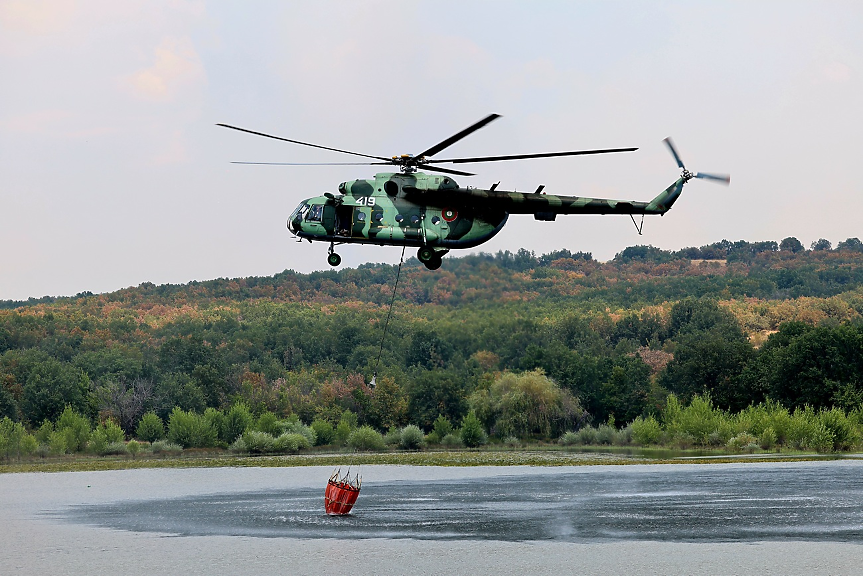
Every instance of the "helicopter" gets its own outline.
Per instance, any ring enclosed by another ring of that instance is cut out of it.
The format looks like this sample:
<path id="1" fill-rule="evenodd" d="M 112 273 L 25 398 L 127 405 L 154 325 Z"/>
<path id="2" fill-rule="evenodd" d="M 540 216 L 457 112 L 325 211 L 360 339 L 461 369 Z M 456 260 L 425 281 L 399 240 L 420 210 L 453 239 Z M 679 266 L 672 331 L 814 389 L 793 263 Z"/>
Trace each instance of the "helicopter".
<path id="1" fill-rule="evenodd" d="M 370 159 L 376 161 L 323 163 L 233 162 L 237 164 L 273 165 L 388 165 L 398 168 L 398 172 L 382 172 L 369 179 L 360 179 L 339 183 L 337 195 L 330 192 L 302 201 L 288 218 L 287 228 L 300 240 L 329 242 L 327 262 L 332 266 L 338 266 L 342 259 L 335 251 L 336 246 L 346 244 L 365 244 L 416 247 L 418 260 L 431 270 L 439 269 L 443 257 L 451 250 L 472 248 L 490 240 L 503 228 L 511 214 L 532 214 L 537 221 L 554 221 L 557 215 L 574 214 L 614 214 L 629 215 L 640 236 L 642 232 L 644 215 L 664 215 L 674 204 L 686 183 L 695 178 L 730 184 L 730 176 L 687 171 L 670 137 L 664 140 L 682 173 L 679 178 L 649 202 L 545 194 L 543 184 L 531 192 L 497 190 L 498 182 L 487 189 L 460 186 L 451 176 L 474 176 L 469 172 L 442 167 L 437 164 L 457 164 L 631 152 L 638 148 L 619 148 L 461 158 L 437 159 L 435 155 L 498 118 L 499 114 L 491 114 L 478 122 L 416 155 L 406 154 L 389 157 L 370 155 L 294 140 L 221 123 L 217 126 L 291 143 Z M 641 215 L 641 223 L 636 222 L 634 215 Z"/>

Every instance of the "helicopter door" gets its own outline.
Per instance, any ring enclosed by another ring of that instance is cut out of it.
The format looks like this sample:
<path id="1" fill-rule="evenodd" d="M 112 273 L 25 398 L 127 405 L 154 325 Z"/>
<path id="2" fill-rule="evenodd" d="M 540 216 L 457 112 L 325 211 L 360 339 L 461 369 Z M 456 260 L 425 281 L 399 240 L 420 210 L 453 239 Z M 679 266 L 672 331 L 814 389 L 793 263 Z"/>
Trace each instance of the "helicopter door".
<path id="1" fill-rule="evenodd" d="M 335 230 L 335 222 L 336 220 L 335 207 L 331 205 L 325 204 L 323 209 L 323 213 L 322 224 L 328 235 L 329 234 L 333 234 Z"/>
<path id="2" fill-rule="evenodd" d="M 369 215 L 368 213 L 368 209 L 363 207 L 355 207 L 353 215 L 353 226 L 351 232 L 351 237 L 366 237 L 365 229 L 368 224 Z"/>
<path id="3" fill-rule="evenodd" d="M 351 233 L 353 211 L 353 207 L 349 206 L 341 205 L 336 210 L 336 225 L 335 234 L 341 236 L 350 237 Z"/>

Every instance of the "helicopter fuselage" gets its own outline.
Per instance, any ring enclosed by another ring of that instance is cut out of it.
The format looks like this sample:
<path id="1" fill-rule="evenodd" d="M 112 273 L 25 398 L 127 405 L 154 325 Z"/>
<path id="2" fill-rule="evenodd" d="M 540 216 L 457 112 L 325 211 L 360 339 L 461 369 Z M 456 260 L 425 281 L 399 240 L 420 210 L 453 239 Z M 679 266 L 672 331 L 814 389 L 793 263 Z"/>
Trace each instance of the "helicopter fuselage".
<path id="1" fill-rule="evenodd" d="M 380 173 L 373 178 L 344 182 L 339 185 L 339 196 L 328 194 L 304 200 L 291 215 L 288 222 L 289 229 L 300 238 L 315 241 L 424 247 L 445 251 L 456 248 L 470 248 L 486 242 L 501 230 L 509 216 L 506 210 L 476 202 L 466 202 L 440 193 L 459 190 L 458 186 L 450 177 L 418 173 Z"/>
<path id="2" fill-rule="evenodd" d="M 413 172 L 409 173 L 379 173 L 372 179 L 362 179 L 340 183 L 338 196 L 331 193 L 303 200 L 288 219 L 288 228 L 300 239 L 329 242 L 333 245 L 351 243 L 420 247 L 427 263 L 438 264 L 441 256 L 451 249 L 474 247 L 491 239 L 503 228 L 510 214 L 533 214 L 536 220 L 551 221 L 559 214 L 662 214 L 669 209 L 679 195 L 685 182 L 681 177 L 651 202 L 626 201 L 542 194 L 542 186 L 532 193 L 474 188 L 462 188 L 449 176 Z"/>

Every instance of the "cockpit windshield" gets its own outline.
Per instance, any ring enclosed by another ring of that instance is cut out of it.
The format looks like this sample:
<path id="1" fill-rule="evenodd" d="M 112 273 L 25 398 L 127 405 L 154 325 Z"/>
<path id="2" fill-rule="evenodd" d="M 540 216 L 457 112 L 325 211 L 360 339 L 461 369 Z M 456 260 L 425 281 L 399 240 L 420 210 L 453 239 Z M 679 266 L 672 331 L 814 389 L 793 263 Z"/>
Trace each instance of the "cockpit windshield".
<path id="1" fill-rule="evenodd" d="M 305 203 L 301 203 L 290 216 L 290 220 L 292 221 L 299 217 L 300 219 L 305 215 L 308 210 L 309 206 Z"/>

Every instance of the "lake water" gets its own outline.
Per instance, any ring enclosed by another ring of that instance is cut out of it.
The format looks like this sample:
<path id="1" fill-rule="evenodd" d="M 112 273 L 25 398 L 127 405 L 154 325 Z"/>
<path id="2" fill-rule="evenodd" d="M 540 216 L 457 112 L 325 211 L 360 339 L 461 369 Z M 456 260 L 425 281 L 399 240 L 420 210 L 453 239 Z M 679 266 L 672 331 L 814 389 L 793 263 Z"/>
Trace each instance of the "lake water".
<path id="1" fill-rule="evenodd" d="M 863 461 L 630 466 L 437 468 L 433 467 L 363 466 L 364 486 L 351 516 L 327 517 L 323 512 L 323 488 L 332 469 L 317 467 L 136 470 L 103 472 L 0 475 L 0 541 L 10 545 L 0 557 L 0 573 L 97 573 L 119 569 L 126 573 L 268 573 L 274 571 L 304 573 L 348 569 L 362 573 L 452 573 L 496 571 L 502 573 L 552 572 L 609 573 L 863 573 Z"/>

